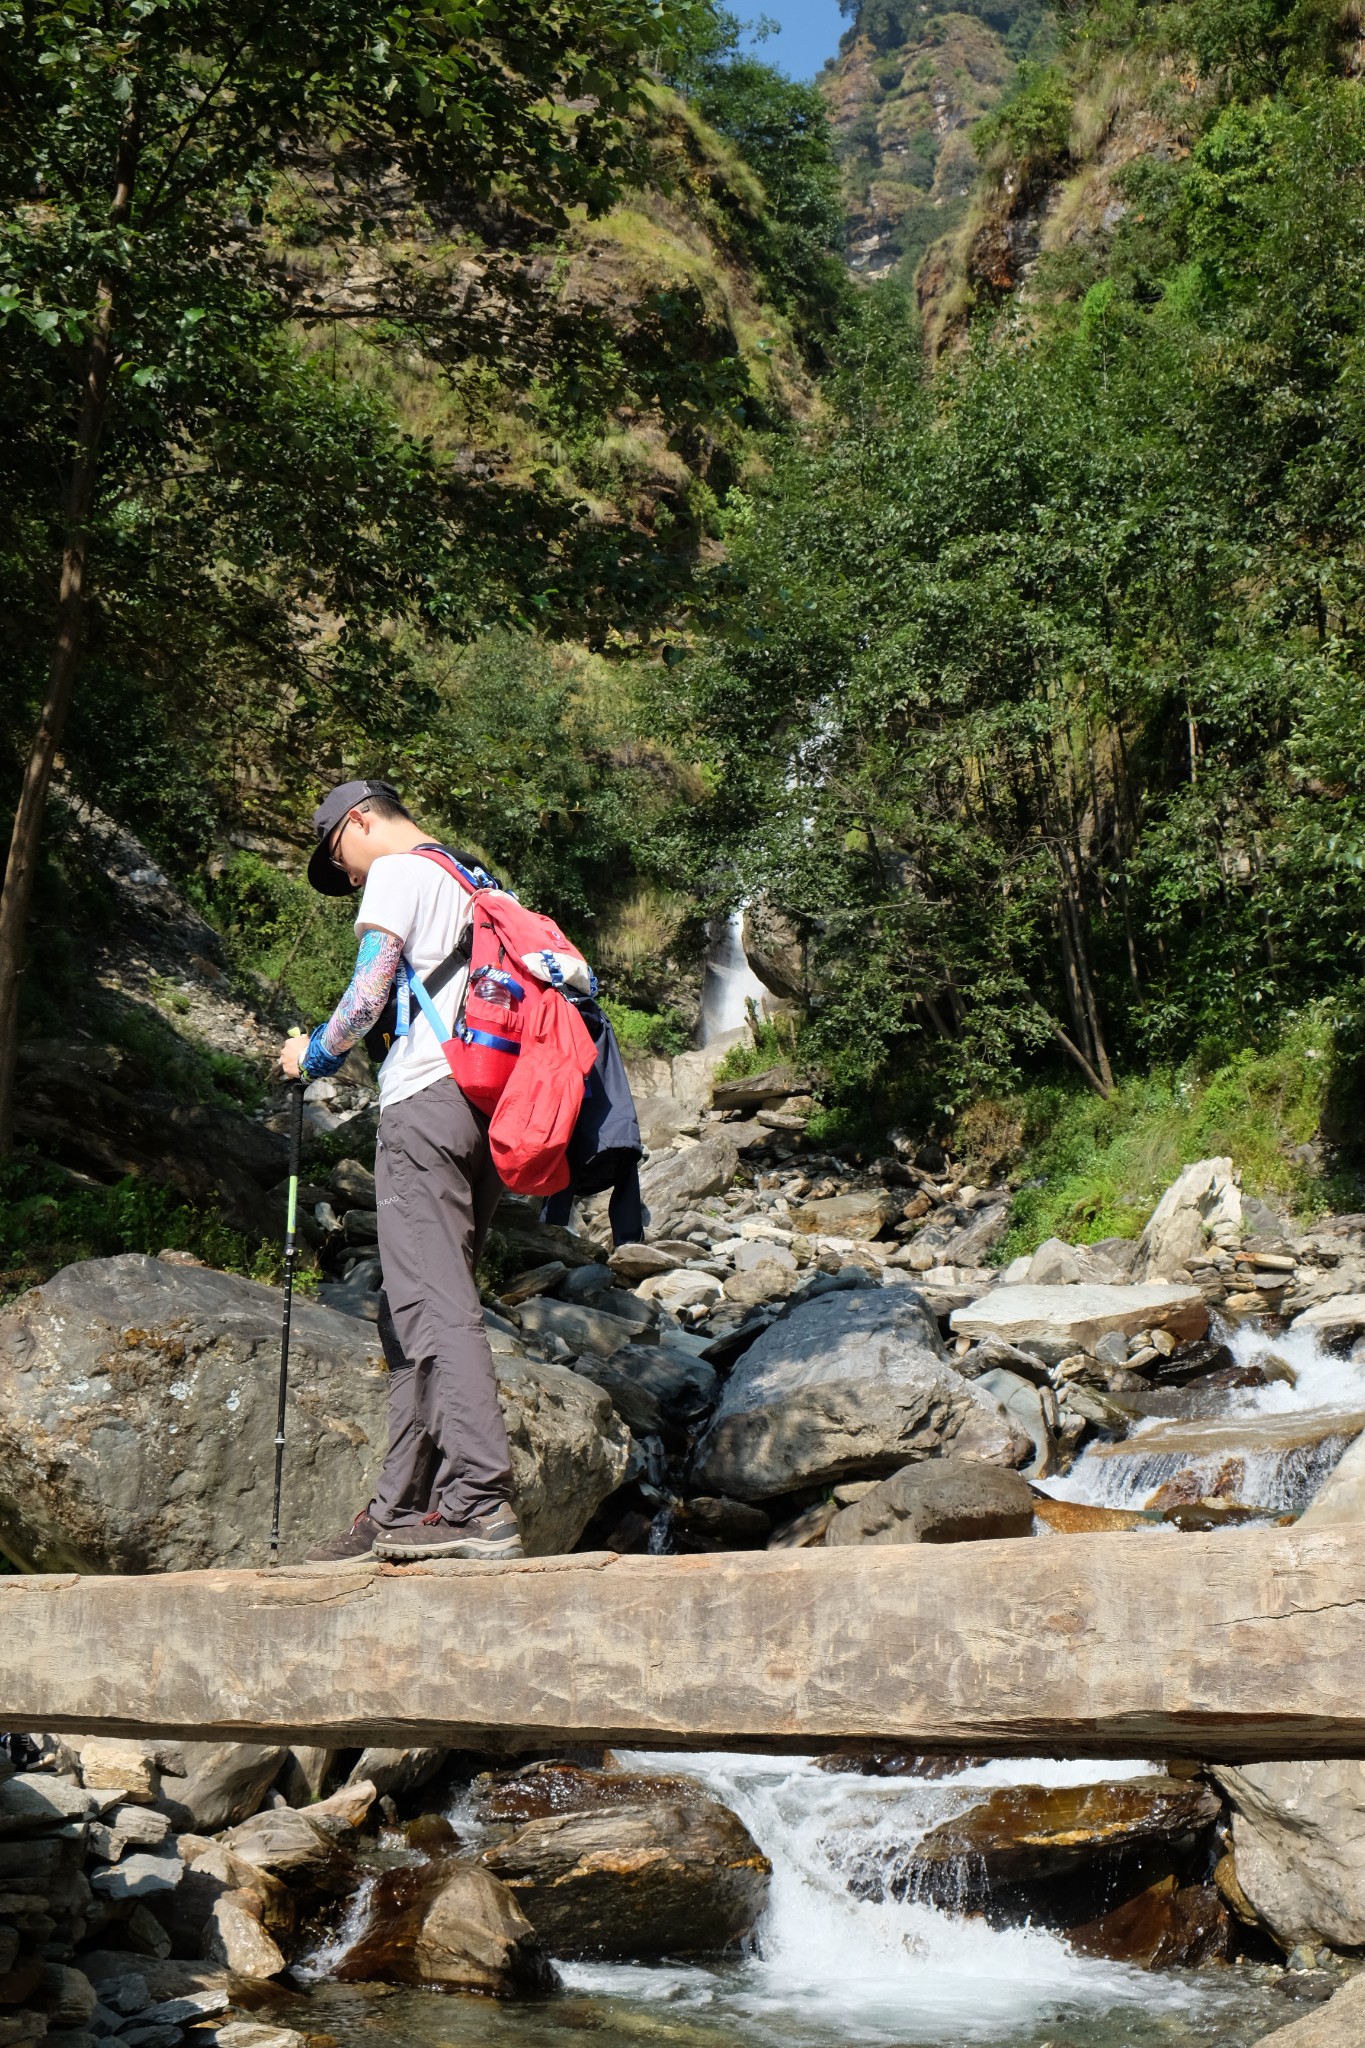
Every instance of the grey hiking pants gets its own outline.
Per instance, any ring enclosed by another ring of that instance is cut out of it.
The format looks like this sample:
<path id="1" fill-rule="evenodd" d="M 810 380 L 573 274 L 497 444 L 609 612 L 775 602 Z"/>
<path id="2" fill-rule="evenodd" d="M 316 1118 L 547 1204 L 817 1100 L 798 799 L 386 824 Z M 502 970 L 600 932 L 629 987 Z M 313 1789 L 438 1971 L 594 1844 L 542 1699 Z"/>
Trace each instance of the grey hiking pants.
<path id="1" fill-rule="evenodd" d="M 486 1118 L 471 1106 L 452 1078 L 444 1078 L 381 1113 L 375 1167 L 380 1257 L 383 1270 L 379 1331 L 389 1369 L 389 1445 L 371 1509 L 376 1520 L 389 1525 L 434 1511 L 454 1522 L 493 1512 L 512 1495 L 509 1451 L 473 1269 L 502 1189 L 490 1160 Z"/>

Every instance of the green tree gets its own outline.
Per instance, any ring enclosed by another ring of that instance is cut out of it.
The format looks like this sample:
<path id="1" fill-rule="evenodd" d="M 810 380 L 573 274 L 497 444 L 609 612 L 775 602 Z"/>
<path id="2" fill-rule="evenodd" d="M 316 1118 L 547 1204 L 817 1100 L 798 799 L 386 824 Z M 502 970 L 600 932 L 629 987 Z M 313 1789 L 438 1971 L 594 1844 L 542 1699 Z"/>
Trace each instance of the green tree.
<path id="1" fill-rule="evenodd" d="M 57 586 L 46 679 L 15 815 L 0 914 L 0 1148 L 9 1144 L 24 932 L 36 873 L 43 807 L 89 630 L 91 582 L 108 530 L 120 528 L 132 546 L 145 485 L 172 472 L 186 481 L 187 525 L 203 475 L 232 443 L 241 413 L 249 432 L 276 427 L 272 460 L 304 457 L 293 482 L 320 481 L 334 530 L 347 494 L 332 476 L 333 450 L 306 439 L 310 397 L 272 342 L 299 307 L 296 280 L 271 260 L 259 234 L 273 174 L 293 157 L 334 154 L 341 207 L 357 237 L 373 224 L 365 196 L 395 172 L 420 199 L 501 193 L 551 228 L 575 205 L 599 211 L 643 164 L 643 144 L 629 114 L 654 52 L 686 29 L 695 0 L 442 0 L 428 11 L 378 10 L 357 0 L 289 0 L 244 11 L 215 0 L 71 0 L 65 5 L 0 6 L 0 207 L 0 309 L 13 350 L 10 421 L 34 481 L 8 513 L 7 552 L 25 561 L 47 557 Z M 398 271 L 381 281 L 363 315 L 460 325 L 467 351 L 503 347 L 485 303 L 453 317 L 448 292 L 422 291 Z M 352 571 L 343 577 L 344 547 L 330 549 L 339 600 L 377 559 L 377 507 L 357 466 L 370 420 L 342 420 L 343 466 L 350 464 Z M 229 579 L 251 560 L 249 515 L 197 536 L 208 582 Z M 400 495 L 415 483 L 422 452 L 389 447 L 382 488 Z M 319 620 L 315 642 L 346 632 L 345 610 Z M 41 486 L 55 472 L 63 486 L 52 501 Z M 240 545 L 216 557 L 231 527 Z"/>

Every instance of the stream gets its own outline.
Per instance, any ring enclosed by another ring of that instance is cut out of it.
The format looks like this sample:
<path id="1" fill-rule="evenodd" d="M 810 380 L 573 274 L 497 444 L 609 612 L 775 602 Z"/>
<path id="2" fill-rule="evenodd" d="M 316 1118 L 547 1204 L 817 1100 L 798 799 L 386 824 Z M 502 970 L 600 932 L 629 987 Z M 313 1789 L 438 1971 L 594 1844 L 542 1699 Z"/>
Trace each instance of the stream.
<path id="1" fill-rule="evenodd" d="M 858 1896 L 869 1873 L 905 1870 L 927 1831 L 978 1801 L 984 1790 L 1012 1784 L 1070 1785 L 1151 1774 L 1151 1762 L 998 1761 L 942 1779 L 878 1778 L 821 1769 L 813 1760 L 745 1754 L 618 1751 L 619 1764 L 633 1771 L 692 1775 L 737 1811 L 774 1866 L 769 1904 L 746 1955 L 708 1964 L 563 1964 L 564 1995 L 541 2003 L 511 2003 L 326 1981 L 326 1955 L 319 1955 L 305 2025 L 334 2036 L 340 2048 L 562 2048 L 588 2034 L 604 2048 L 970 2048 L 1247 2048 L 1308 2009 L 1294 1998 L 1303 1981 L 1261 1964 L 1155 1973 L 1079 1956 L 1054 1932 L 1027 1926 L 1000 1928 L 909 1898 Z M 1214 1419 L 1268 1430 L 1325 1412 L 1344 1420 L 1365 1414 L 1365 1365 L 1331 1356 L 1307 1336 L 1273 1335 L 1245 1326 L 1221 1333 L 1243 1366 L 1273 1355 L 1291 1367 L 1295 1383 L 1229 1390 Z M 1243 1498 L 1272 1513 L 1301 1509 L 1350 1437 L 1348 1425 L 1311 1448 L 1271 1444 L 1244 1459 Z M 1048 1491 L 1072 1500 L 1134 1507 L 1171 1475 L 1178 1453 L 1114 1460 L 1088 1452 Z M 449 1815 L 466 1848 L 477 1848 L 479 1824 L 463 1801 Z M 1161 1425 L 1140 1423 L 1129 1443 Z"/>

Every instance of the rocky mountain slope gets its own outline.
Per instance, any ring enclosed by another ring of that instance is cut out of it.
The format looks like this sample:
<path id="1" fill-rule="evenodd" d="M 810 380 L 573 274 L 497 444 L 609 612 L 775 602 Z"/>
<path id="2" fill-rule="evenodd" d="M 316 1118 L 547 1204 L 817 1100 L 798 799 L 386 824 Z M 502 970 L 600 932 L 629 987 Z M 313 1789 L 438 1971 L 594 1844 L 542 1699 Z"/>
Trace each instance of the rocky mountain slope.
<path id="1" fill-rule="evenodd" d="M 848 219 L 847 256 L 854 274 L 874 280 L 895 274 L 909 285 L 928 247 L 962 227 L 980 166 L 970 135 L 974 125 L 998 106 L 1012 84 L 1020 57 L 1048 45 L 1051 16 L 1026 0 L 977 0 L 965 7 L 943 10 L 869 0 L 859 7 L 839 54 L 820 76 L 843 172 Z"/>

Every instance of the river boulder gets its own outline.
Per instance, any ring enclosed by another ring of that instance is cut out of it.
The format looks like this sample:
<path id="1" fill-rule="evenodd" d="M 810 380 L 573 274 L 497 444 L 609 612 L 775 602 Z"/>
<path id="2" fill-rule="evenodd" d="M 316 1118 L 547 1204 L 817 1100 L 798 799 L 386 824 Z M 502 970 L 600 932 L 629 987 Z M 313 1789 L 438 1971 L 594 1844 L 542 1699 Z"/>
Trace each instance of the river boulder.
<path id="1" fill-rule="evenodd" d="M 907 1466 L 837 1513 L 825 1534 L 825 1545 L 955 1542 L 1032 1536 L 1033 1530 L 1033 1493 L 1017 1471 L 966 1457 L 947 1457 Z"/>
<path id="2" fill-rule="evenodd" d="M 751 1931 L 766 1903 L 771 1867 L 739 1818 L 694 1781 L 593 1771 L 553 1764 L 484 1784 L 485 1809 L 491 1821 L 523 1819 L 512 1833 L 483 1852 L 485 1865 L 507 1884 L 551 1953 L 567 1958 L 621 1960 L 720 1952 Z"/>
<path id="3" fill-rule="evenodd" d="M 738 1360 L 694 1459 L 694 1479 L 699 1489 L 749 1500 L 855 1477 L 880 1477 L 945 1450 L 999 1464 L 1017 1464 L 1031 1449 L 992 1397 L 956 1372 L 948 1362 L 935 1320 L 911 1289 L 873 1287 L 820 1294 L 775 1321 Z"/>
<path id="4" fill-rule="evenodd" d="M 69 1266 L 0 1313 L 0 1518 L 7 1550 L 27 1567 L 43 1571 L 160 1572 L 265 1563 L 270 1514 L 281 1304 L 279 1292 L 235 1276 L 132 1254 Z M 293 1310 L 282 1557 L 294 1561 L 368 1501 L 386 1438 L 387 1375 L 374 1329 L 355 1318 L 297 1299 Z M 629 1435 L 603 1392 L 562 1367 L 500 1352 L 495 1361 L 527 1550 L 545 1555 L 570 1549 L 601 1501 L 621 1483 L 629 1457 Z"/>
<path id="5" fill-rule="evenodd" d="M 557 1989 L 559 1981 L 539 1939 L 509 1889 L 480 1866 L 442 1859 L 383 1872 L 369 1891 L 361 1930 L 335 1967 L 334 1975 L 343 1982 L 375 1980 L 506 1995 L 537 1995 Z"/>
<path id="6" fill-rule="evenodd" d="M 1164 1194 L 1142 1234 L 1134 1271 L 1139 1282 L 1172 1279 L 1187 1267 L 1205 1260 L 1210 1244 L 1230 1251 L 1240 1242 L 1243 1226 L 1242 1200 L 1231 1158 L 1219 1157 L 1188 1165 Z"/>
<path id="7" fill-rule="evenodd" d="M 1233 1850 L 1237 1882 L 1253 1908 L 1286 1949 L 1303 1942 L 1353 1949 L 1365 1946 L 1365 1761 L 1281 1762 L 1220 1769 L 1216 1774 L 1231 1802 Z"/>
<path id="8" fill-rule="evenodd" d="M 1077 1352 L 1092 1352 L 1105 1336 L 1116 1331 L 1126 1337 L 1155 1328 L 1166 1330 L 1179 1344 L 1203 1336 L 1208 1327 L 1208 1308 L 1199 1289 L 1186 1285 L 1108 1285 L 1084 1284 L 1004 1285 L 951 1313 L 951 1328 L 974 1341 L 996 1338 L 1030 1352 L 1050 1366 Z"/>
<path id="9" fill-rule="evenodd" d="M 982 1802 L 934 1828 L 922 1840 L 905 1870 L 886 1888 L 956 1906 L 1006 1901 L 1083 1872 L 1099 1871 L 1139 1852 L 1185 1853 L 1212 1828 L 1221 1811 L 1217 1794 L 1204 1783 L 1155 1776 L 1066 1787 L 1012 1786 L 998 1788 Z"/>

